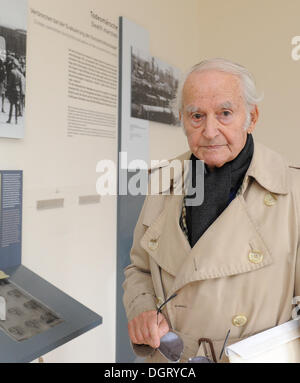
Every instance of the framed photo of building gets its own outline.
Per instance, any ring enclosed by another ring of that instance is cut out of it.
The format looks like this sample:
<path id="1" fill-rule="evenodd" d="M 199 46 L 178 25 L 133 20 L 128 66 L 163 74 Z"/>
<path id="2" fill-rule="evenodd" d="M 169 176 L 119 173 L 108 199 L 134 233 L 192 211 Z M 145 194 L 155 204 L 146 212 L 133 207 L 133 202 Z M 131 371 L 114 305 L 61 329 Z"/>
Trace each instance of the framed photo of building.
<path id="1" fill-rule="evenodd" d="M 180 125 L 177 108 L 176 98 L 181 72 L 176 68 L 150 55 L 138 48 L 132 46 L 131 51 L 131 62 L 132 66 L 131 75 L 131 116 L 137 118 L 173 125 Z"/>

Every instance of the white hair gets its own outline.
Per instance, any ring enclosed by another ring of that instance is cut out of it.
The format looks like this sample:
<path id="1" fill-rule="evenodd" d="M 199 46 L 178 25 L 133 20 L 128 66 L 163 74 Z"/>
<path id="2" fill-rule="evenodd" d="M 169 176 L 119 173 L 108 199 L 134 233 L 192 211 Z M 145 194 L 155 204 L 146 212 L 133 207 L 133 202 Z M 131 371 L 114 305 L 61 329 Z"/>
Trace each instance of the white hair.
<path id="1" fill-rule="evenodd" d="M 229 60 L 221 58 L 212 58 L 214 59 L 204 60 L 197 64 L 192 67 L 185 75 L 179 85 L 178 90 L 178 94 L 177 99 L 179 111 L 183 112 L 182 111 L 183 107 L 183 88 L 188 76 L 195 72 L 213 71 L 214 70 L 231 74 L 239 78 L 244 99 L 247 113 L 246 118 L 246 122 L 243 129 L 247 130 L 251 122 L 251 118 L 250 113 L 255 105 L 259 103 L 262 99 L 264 95 L 258 95 L 253 75 L 244 67 Z"/>

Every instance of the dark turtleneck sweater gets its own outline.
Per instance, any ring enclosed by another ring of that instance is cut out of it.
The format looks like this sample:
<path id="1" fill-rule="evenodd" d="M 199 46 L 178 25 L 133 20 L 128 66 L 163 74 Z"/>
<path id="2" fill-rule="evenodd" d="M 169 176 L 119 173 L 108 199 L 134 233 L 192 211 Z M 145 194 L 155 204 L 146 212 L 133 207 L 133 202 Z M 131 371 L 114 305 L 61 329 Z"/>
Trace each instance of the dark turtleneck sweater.
<path id="1" fill-rule="evenodd" d="M 248 133 L 246 142 L 244 147 L 236 158 L 229 162 L 225 163 L 222 167 L 216 168 L 212 171 L 205 165 L 206 170 L 204 180 L 204 200 L 201 206 L 186 206 L 186 221 L 190 245 L 193 247 L 202 235 L 223 211 L 235 196 L 243 180 L 252 159 L 254 150 L 254 144 L 252 135 Z M 195 187 L 196 174 L 195 173 L 197 158 L 192 154 L 191 158 L 192 162 L 192 185 Z"/>

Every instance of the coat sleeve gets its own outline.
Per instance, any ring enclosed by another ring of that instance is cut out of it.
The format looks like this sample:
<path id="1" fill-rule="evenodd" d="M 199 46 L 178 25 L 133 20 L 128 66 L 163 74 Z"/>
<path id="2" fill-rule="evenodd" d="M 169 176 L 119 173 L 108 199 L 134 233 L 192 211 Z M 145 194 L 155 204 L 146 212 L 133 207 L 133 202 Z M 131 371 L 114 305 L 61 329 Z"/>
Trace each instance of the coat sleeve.
<path id="1" fill-rule="evenodd" d="M 123 301 L 128 320 L 128 322 L 144 311 L 157 310 L 156 301 L 156 297 L 153 285 L 150 267 L 149 256 L 145 250 L 142 247 L 140 243 L 142 237 L 147 229 L 147 226 L 143 225 L 143 221 L 147 203 L 147 196 L 134 231 L 133 243 L 130 254 L 131 264 L 125 268 L 124 275 L 125 273 L 125 280 L 123 284 L 124 293 L 123 297 Z"/>
<path id="2" fill-rule="evenodd" d="M 130 254 L 131 264 L 124 269 L 125 279 L 123 286 L 124 291 L 123 300 L 128 322 L 143 312 L 157 309 L 156 302 L 156 298 L 151 275 L 150 267 L 149 256 L 140 244 L 141 239 L 147 229 L 147 226 L 143 225 L 143 221 L 147 203 L 147 196 L 135 228 L 133 239 L 133 243 Z M 140 357 L 144 357 L 148 356 L 154 352 L 153 348 L 147 345 L 139 345 L 131 343 L 134 353 Z"/>

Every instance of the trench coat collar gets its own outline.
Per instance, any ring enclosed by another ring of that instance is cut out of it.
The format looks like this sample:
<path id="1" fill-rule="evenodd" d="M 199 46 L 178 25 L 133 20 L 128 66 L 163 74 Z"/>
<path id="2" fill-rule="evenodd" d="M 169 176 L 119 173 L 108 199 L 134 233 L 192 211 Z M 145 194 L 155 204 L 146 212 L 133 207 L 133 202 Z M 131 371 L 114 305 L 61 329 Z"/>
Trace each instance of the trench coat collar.
<path id="1" fill-rule="evenodd" d="M 141 245 L 162 269 L 166 271 L 175 278 L 171 288 L 168 292 L 169 296 L 184 286 L 195 281 L 226 277 L 257 270 L 272 264 L 273 260 L 269 249 L 265 242 L 258 226 L 249 211 L 243 196 L 239 194 L 203 234 L 192 249 L 179 226 L 179 218 L 183 196 L 174 196 L 166 200 L 166 206 L 158 217 L 150 225 L 141 239 Z M 262 258 L 259 262 L 252 262 L 251 253 L 261 254 Z M 239 229 L 235 226 L 234 222 L 238 222 Z M 235 230 L 238 230 L 238 235 L 235 235 Z"/>
<path id="2" fill-rule="evenodd" d="M 271 192 L 277 194 L 288 194 L 290 189 L 288 174 L 288 163 L 282 156 L 259 142 L 254 141 L 254 150 L 253 157 L 247 172 L 246 173 L 241 189 L 242 195 L 248 185 L 249 177 L 253 177 L 262 187 Z"/>
<path id="3" fill-rule="evenodd" d="M 255 220 L 252 216 L 243 195 L 248 183 L 248 178 L 253 177 L 264 188 L 273 193 L 285 194 L 289 192 L 288 181 L 288 165 L 281 156 L 259 143 L 255 143 L 253 158 L 246 174 L 240 191 L 237 196 L 205 232 L 192 249 L 190 247 L 179 225 L 179 218 L 183 196 L 175 196 L 166 200 L 168 204 L 158 217 L 150 224 L 141 241 L 142 246 L 158 264 L 162 268 L 175 277 L 174 282 L 168 294 L 172 294 L 191 282 L 196 281 L 231 276 L 256 270 L 269 266 L 273 263 L 272 255 Z M 228 226 L 228 222 L 237 222 L 241 229 L 233 242 L 232 237 L 236 225 Z M 257 263 L 251 260 L 252 253 L 260 254 L 264 257 Z M 190 151 L 176 158 L 186 160 L 190 158 Z M 178 175 L 175 171 L 173 183 Z"/>
<path id="4" fill-rule="evenodd" d="M 243 194 L 247 188 L 250 177 L 254 178 L 260 185 L 271 193 L 280 194 L 286 194 L 290 191 L 288 172 L 288 163 L 282 156 L 254 139 L 254 153 L 249 167 L 246 173 L 240 189 L 240 193 Z M 190 159 L 192 152 L 188 151 L 181 155 L 168 161 L 163 161 L 154 168 L 162 168 L 168 166 L 172 160 L 180 160 L 182 163 L 182 170 L 184 165 L 184 161 Z M 182 178 L 182 173 L 176 169 L 171 173 L 170 180 L 170 185 L 160 190 L 164 193 L 167 189 L 174 188 L 178 184 L 178 180 Z M 151 172 L 154 169 L 150 169 Z"/>

